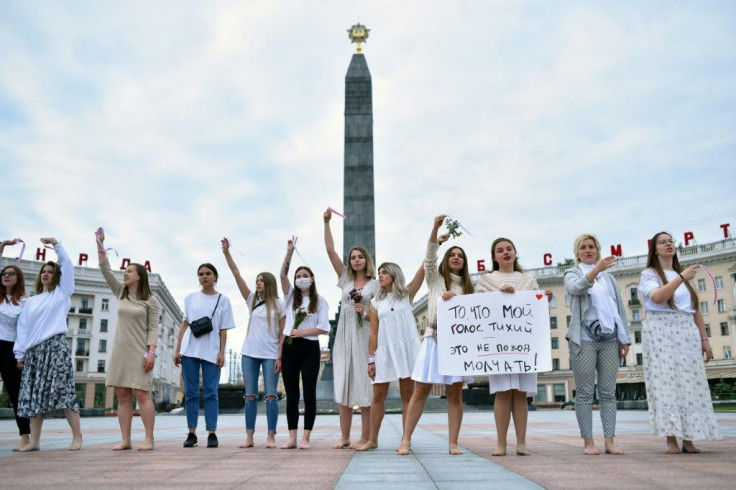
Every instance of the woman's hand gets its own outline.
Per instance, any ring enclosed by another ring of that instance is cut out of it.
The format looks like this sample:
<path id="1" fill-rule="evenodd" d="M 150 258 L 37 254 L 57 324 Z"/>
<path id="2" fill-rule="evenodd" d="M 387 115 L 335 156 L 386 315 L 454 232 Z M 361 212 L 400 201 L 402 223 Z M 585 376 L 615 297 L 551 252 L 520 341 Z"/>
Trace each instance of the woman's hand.
<path id="1" fill-rule="evenodd" d="M 514 293 L 515 291 L 514 287 L 509 285 L 505 285 L 500 288 L 501 293 L 502 292 L 507 293 Z"/>
<path id="2" fill-rule="evenodd" d="M 627 355 L 629 351 L 629 344 L 619 344 L 619 358 L 624 359 Z"/>
<path id="3" fill-rule="evenodd" d="M 455 296 L 456 296 L 456 293 L 452 291 L 447 291 L 442 294 L 442 298 L 445 302 L 446 301 L 450 299 Z"/>
<path id="4" fill-rule="evenodd" d="M 274 367 L 274 373 L 278 374 L 279 373 L 281 372 L 281 359 L 279 358 L 277 359 L 276 359 Z"/>
<path id="5" fill-rule="evenodd" d="M 222 251 L 225 255 L 229 253 L 229 248 L 230 246 L 229 241 L 225 236 L 221 241 Z"/>
<path id="6" fill-rule="evenodd" d="M 155 355 L 151 355 L 147 353 L 146 354 L 144 358 L 143 366 L 144 372 L 149 372 L 153 370 L 155 362 Z"/>
<path id="7" fill-rule="evenodd" d="M 680 273 L 685 279 L 685 280 L 690 281 L 694 278 L 696 274 L 698 269 L 700 268 L 700 264 L 696 264 L 685 269 Z"/>
<path id="8" fill-rule="evenodd" d="M 24 359 L 20 359 L 22 360 L 17 361 L 17 368 L 20 370 L 22 370 L 24 367 L 25 360 Z"/>
<path id="9" fill-rule="evenodd" d="M 224 353 L 219 351 L 216 360 L 216 364 L 218 369 L 222 368 L 224 365 Z"/>
<path id="10" fill-rule="evenodd" d="M 298 238 L 299 237 L 294 236 L 293 235 L 291 239 L 287 241 L 287 252 L 289 255 L 293 254 Z"/>
<path id="11" fill-rule="evenodd" d="M 608 256 L 597 263 L 594 268 L 598 272 L 602 272 L 616 265 L 616 256 Z"/>
<path id="12" fill-rule="evenodd" d="M 434 229 L 437 230 L 441 227 L 447 216 L 446 214 L 442 214 L 437 216 L 434 218 Z"/>
<path id="13" fill-rule="evenodd" d="M 447 241 L 450 237 L 450 233 L 446 233 L 441 235 L 438 237 L 438 244 L 440 244 L 440 245 Z"/>
<path id="14" fill-rule="evenodd" d="M 58 244 L 58 240 L 52 237 L 46 237 L 44 238 L 40 238 L 40 241 L 45 245 L 49 245 L 54 246 Z"/>
<path id="15" fill-rule="evenodd" d="M 362 316 L 364 316 L 365 307 L 364 306 L 362 303 L 359 302 L 354 304 L 354 308 L 356 312 Z"/>
<path id="16" fill-rule="evenodd" d="M 705 356 L 705 361 L 706 363 L 710 361 L 713 357 L 711 348 L 710 343 L 706 341 L 707 342 L 701 342 L 702 347 L 702 351 Z"/>
<path id="17" fill-rule="evenodd" d="M 368 367 L 368 376 L 373 380 L 375 377 L 375 364 L 369 364 Z"/>
<path id="18" fill-rule="evenodd" d="M 328 209 L 323 213 L 323 217 L 324 223 L 329 223 L 331 219 L 332 215 L 332 212 Z"/>
<path id="19" fill-rule="evenodd" d="M 174 355 L 174 363 L 176 367 L 179 367 L 181 364 L 181 355 L 177 350 Z"/>
<path id="20" fill-rule="evenodd" d="M 551 291 L 552 290 L 546 289 L 544 294 L 547 296 L 549 302 L 553 297 L 553 292 Z"/>

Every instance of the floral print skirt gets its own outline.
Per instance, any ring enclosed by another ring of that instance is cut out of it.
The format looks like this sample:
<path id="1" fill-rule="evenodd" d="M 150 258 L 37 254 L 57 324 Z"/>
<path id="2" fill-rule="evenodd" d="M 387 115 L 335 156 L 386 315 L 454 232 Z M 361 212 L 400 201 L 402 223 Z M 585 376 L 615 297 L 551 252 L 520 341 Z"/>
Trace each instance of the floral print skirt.
<path id="1" fill-rule="evenodd" d="M 64 409 L 79 410 L 75 390 L 71 351 L 65 335 L 60 334 L 50 338 L 31 348 L 26 353 L 22 376 L 18 407 L 18 415 L 29 418 L 48 414 Z"/>
<path id="2" fill-rule="evenodd" d="M 676 436 L 688 440 L 720 440 L 721 436 L 714 413 L 704 365 L 700 335 L 692 314 L 673 312 L 653 312 L 649 311 L 643 324 L 642 335 L 643 367 L 650 421 L 654 433 L 659 436 Z"/>

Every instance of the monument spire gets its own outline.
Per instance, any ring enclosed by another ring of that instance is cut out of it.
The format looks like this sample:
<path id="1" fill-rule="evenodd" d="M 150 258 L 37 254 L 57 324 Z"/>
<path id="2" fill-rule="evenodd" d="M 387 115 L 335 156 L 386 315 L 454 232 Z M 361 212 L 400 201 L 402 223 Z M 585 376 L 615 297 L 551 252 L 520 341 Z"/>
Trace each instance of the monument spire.
<path id="1" fill-rule="evenodd" d="M 360 49 L 360 44 L 367 41 L 369 29 L 359 23 L 352 26 L 348 31 L 351 41 L 358 44 L 357 51 L 352 57 L 345 79 L 345 113 L 344 168 L 344 208 L 345 218 L 343 226 L 343 258 L 346 259 L 351 248 L 357 245 L 365 247 L 375 260 L 375 223 L 374 200 L 372 95 L 371 76 L 365 58 Z"/>

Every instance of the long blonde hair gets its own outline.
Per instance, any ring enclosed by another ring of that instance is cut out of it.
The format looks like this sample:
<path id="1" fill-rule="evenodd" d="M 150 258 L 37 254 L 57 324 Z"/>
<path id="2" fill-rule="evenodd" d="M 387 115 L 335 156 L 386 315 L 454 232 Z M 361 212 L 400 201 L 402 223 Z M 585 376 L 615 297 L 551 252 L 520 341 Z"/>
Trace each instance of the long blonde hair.
<path id="1" fill-rule="evenodd" d="M 278 318 L 280 318 L 280 313 L 278 305 L 278 291 L 276 279 L 274 275 L 268 272 L 262 272 L 256 277 L 261 277 L 264 285 L 264 290 L 262 294 L 256 291 L 253 297 L 251 305 L 251 314 L 250 316 L 247 335 L 250 335 L 250 325 L 256 306 L 262 301 L 266 307 L 266 317 L 268 330 L 274 333 L 278 333 Z"/>
<path id="2" fill-rule="evenodd" d="M 408 291 L 406 287 L 404 275 L 401 269 L 396 263 L 384 262 L 378 268 L 380 272 L 381 268 L 386 273 L 392 277 L 392 292 L 399 300 L 405 296 L 408 295 Z M 388 291 L 381 286 L 375 297 L 378 301 L 386 298 Z"/>

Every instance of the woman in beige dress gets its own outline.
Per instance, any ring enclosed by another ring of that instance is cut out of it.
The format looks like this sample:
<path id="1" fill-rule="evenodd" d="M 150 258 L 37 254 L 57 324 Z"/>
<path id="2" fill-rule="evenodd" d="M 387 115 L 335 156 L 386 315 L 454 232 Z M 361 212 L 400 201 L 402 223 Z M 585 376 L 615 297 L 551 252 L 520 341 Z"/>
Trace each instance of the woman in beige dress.
<path id="1" fill-rule="evenodd" d="M 114 295 L 119 299 L 117 323 L 106 384 L 115 388 L 118 400 L 117 410 L 122 439 L 112 450 L 117 451 L 131 449 L 132 399 L 134 394 L 136 399 L 145 431 L 145 439 L 138 451 L 148 451 L 154 449 L 154 430 L 155 410 L 151 394 L 153 369 L 155 364 L 158 329 L 159 303 L 150 291 L 147 271 L 142 265 L 133 263 L 128 266 L 124 272 L 122 285 L 113 274 L 104 247 L 104 233 L 99 233 L 97 246 L 100 270 Z"/>

